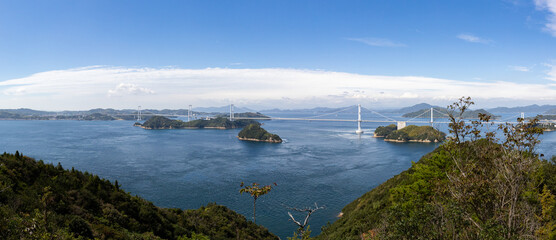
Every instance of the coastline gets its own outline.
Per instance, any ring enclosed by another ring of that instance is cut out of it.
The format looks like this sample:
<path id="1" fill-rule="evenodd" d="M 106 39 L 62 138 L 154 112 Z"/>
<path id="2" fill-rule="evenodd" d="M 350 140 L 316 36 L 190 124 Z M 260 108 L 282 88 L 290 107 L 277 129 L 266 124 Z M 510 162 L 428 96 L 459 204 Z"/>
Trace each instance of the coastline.
<path id="1" fill-rule="evenodd" d="M 249 141 L 260 142 L 277 143 L 282 143 L 281 139 L 280 141 L 272 140 L 273 139 L 269 140 L 262 140 L 251 138 L 243 138 L 238 136 L 237 138 L 242 141 Z"/>

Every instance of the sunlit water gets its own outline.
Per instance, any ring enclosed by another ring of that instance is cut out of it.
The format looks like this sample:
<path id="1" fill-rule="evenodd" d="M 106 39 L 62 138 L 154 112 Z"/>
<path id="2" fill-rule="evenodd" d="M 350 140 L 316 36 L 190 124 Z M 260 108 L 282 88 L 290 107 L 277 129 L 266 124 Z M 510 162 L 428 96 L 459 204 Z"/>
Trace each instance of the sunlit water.
<path id="1" fill-rule="evenodd" d="M 281 136 L 286 141 L 281 144 L 258 143 L 238 141 L 236 137 L 239 130 L 146 130 L 132 126 L 133 121 L 0 121 L 0 151 L 13 152 L 17 150 L 28 156 L 54 163 L 60 162 L 64 167 L 87 171 L 111 180 L 118 180 L 125 190 L 153 202 L 158 206 L 187 209 L 196 208 L 211 202 L 224 205 L 252 219 L 252 199 L 247 195 L 239 195 L 240 182 L 265 184 L 278 183 L 269 194 L 261 197 L 257 202 L 257 223 L 264 225 L 283 239 L 293 233 L 296 227 L 288 218 L 286 206 L 295 207 L 308 207 L 315 203 L 326 208 L 315 213 L 309 221 L 314 234 L 319 234 L 321 226 L 333 221 L 344 206 L 391 177 L 409 168 L 412 162 L 434 149 L 439 144 L 401 143 L 389 143 L 372 137 L 372 131 L 383 123 L 362 123 L 366 132 L 360 137 L 354 133 L 357 124 L 350 122 L 318 122 L 273 120 L 264 122 L 264 128 Z M 550 132 L 541 137 L 542 142 L 538 150 L 548 156 L 556 154 L 556 132 Z"/>

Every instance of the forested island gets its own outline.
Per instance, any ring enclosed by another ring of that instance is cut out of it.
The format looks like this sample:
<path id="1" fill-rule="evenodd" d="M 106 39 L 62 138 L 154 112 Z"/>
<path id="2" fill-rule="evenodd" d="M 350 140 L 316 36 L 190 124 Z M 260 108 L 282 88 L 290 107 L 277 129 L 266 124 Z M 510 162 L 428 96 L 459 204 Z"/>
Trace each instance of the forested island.
<path id="1" fill-rule="evenodd" d="M 279 239 L 264 227 L 257 225 L 231 210 L 223 206 L 212 204 L 193 210 L 185 210 L 174 208 L 161 208 L 148 201 L 123 191 L 117 181 L 113 183 L 90 173 L 63 169 L 61 165 L 46 164 L 16 152 L 15 154 L 0 154 L 0 239 L 179 239 L 183 240 L 216 239 Z"/>
<path id="2" fill-rule="evenodd" d="M 479 114 L 485 114 L 490 116 L 494 119 L 498 118 L 500 116 L 496 116 L 489 112 L 483 109 L 479 109 L 475 110 L 469 110 L 463 113 L 462 118 L 467 119 L 477 119 L 479 118 Z M 409 118 L 430 118 L 430 108 L 428 109 L 423 109 L 416 111 L 408 113 L 402 115 L 402 117 Z M 446 108 L 434 107 L 433 109 L 437 111 L 433 114 L 434 118 L 447 118 L 449 114 L 449 110 Z"/>
<path id="3" fill-rule="evenodd" d="M 250 124 L 242 129 L 238 134 L 238 138 L 239 140 L 248 141 L 267 142 L 274 143 L 280 143 L 283 141 L 282 140 L 278 135 L 270 133 L 261 127 L 260 128 L 260 124 Z"/>
<path id="4" fill-rule="evenodd" d="M 174 120 L 161 116 L 153 116 L 142 124 L 134 124 L 145 129 L 201 129 L 205 128 L 220 129 L 227 129 L 242 128 L 250 124 L 260 125 L 260 123 L 256 121 L 252 120 L 246 120 L 242 119 L 231 121 L 229 119 L 221 117 L 209 119 L 209 120 L 202 119 L 194 120 L 186 122 L 179 120 Z"/>
<path id="5" fill-rule="evenodd" d="M 422 126 L 410 125 L 398 130 L 396 124 L 392 124 L 387 126 L 381 126 L 376 129 L 374 133 L 374 137 L 380 138 L 384 138 L 385 141 L 402 142 L 440 142 L 445 140 L 446 134 L 429 126 Z"/>

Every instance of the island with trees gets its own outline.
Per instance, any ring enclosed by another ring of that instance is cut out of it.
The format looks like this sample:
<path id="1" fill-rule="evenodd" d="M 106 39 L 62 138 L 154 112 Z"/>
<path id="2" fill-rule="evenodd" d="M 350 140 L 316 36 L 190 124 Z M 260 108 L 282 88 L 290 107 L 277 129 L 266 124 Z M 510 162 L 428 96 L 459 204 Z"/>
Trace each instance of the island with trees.
<path id="1" fill-rule="evenodd" d="M 241 120 L 230 121 L 229 119 L 220 117 L 206 120 L 207 119 L 202 119 L 194 120 L 186 122 L 179 120 L 174 120 L 161 116 L 153 116 L 142 124 L 134 124 L 135 126 L 139 126 L 145 129 L 230 129 L 241 128 L 251 124 L 261 125 L 257 121 L 240 119 Z"/>
<path id="2" fill-rule="evenodd" d="M 446 134 L 429 126 L 422 126 L 410 125 L 398 130 L 396 125 L 392 124 L 387 126 L 381 126 L 376 129 L 374 133 L 374 137 L 380 138 L 384 138 L 385 141 L 398 142 L 443 142 L 446 138 Z"/>
<path id="3" fill-rule="evenodd" d="M 248 141 L 267 142 L 272 143 L 280 143 L 283 141 L 282 140 L 278 135 L 270 133 L 261 127 L 260 128 L 260 124 L 250 124 L 242 129 L 238 134 L 238 138 L 239 140 Z"/>

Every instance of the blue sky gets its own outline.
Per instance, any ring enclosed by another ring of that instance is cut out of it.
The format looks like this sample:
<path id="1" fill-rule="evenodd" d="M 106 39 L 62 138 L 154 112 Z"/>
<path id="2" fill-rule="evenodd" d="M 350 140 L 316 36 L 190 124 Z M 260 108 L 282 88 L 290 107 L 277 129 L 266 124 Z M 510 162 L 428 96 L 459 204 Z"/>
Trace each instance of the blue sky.
<path id="1" fill-rule="evenodd" d="M 512 105 L 502 94 L 489 97 L 487 93 L 500 88 L 499 82 L 517 84 L 508 90 L 530 89 L 531 93 L 523 93 L 523 103 L 556 103 L 556 0 L 472 1 L 177 1 L 54 1 L 0 1 L 0 106 L 5 108 L 26 107 L 46 109 L 83 109 L 91 107 L 133 107 L 145 99 L 155 107 L 179 108 L 170 101 L 189 102 L 199 106 L 234 101 L 261 108 L 274 106 L 284 99 L 288 99 L 288 107 L 306 107 L 322 103 L 340 105 L 364 101 L 389 105 L 407 105 L 408 100 L 421 101 L 449 101 L 457 95 L 473 94 L 472 88 L 481 88 L 478 98 L 488 100 L 493 104 Z M 392 89 L 383 86 L 388 80 L 378 81 L 376 75 L 416 82 L 406 77 L 418 77 L 435 89 L 438 85 L 473 85 L 451 95 L 441 95 L 442 89 L 427 91 L 430 87 Z M 188 84 L 189 78 L 219 85 L 227 81 L 225 76 L 214 77 L 215 73 L 207 73 L 206 69 L 228 69 L 235 84 L 256 86 L 249 91 L 259 90 L 265 94 L 251 96 L 249 92 L 227 92 L 223 89 L 210 90 L 210 85 Z M 319 89 L 323 94 L 312 92 L 290 94 L 289 88 L 310 88 L 315 81 L 335 81 L 328 76 L 345 72 L 344 84 L 324 83 L 332 89 Z M 171 85 L 196 89 L 203 101 L 178 94 Z M 304 84 L 296 85 L 291 83 L 299 70 L 309 72 Z M 123 76 L 117 74 L 125 71 L 146 72 L 148 76 Z M 84 84 L 68 87 L 75 78 L 88 80 Z M 82 101 L 68 104 L 66 99 L 82 96 Z M 283 86 L 277 86 L 264 81 L 285 82 Z M 175 96 L 171 101 L 162 99 L 166 94 Z M 167 88 L 157 87 L 157 82 L 163 83 Z M 91 90 L 97 85 L 101 86 L 96 93 Z M 252 74 L 260 77 L 251 80 Z M 441 81 L 455 81 L 449 84 Z"/>

